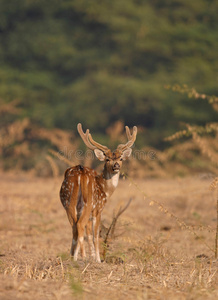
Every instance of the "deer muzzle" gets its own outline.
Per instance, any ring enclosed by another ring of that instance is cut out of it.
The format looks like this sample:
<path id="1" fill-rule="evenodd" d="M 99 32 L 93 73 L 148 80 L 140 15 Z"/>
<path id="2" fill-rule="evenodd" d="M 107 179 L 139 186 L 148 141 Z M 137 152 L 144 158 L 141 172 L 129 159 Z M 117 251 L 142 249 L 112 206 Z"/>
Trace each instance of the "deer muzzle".
<path id="1" fill-rule="evenodd" d="M 116 162 L 113 167 L 113 171 L 119 171 L 120 170 L 120 166 L 119 163 Z"/>

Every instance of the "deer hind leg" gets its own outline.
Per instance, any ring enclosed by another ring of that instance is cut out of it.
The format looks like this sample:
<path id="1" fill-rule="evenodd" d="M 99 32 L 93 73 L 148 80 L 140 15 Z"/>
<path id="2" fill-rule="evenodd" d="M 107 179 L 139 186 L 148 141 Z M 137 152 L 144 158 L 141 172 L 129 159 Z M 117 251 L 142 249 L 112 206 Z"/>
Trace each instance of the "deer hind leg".
<path id="1" fill-rule="evenodd" d="M 91 210 L 86 207 L 88 206 L 84 206 L 82 213 L 77 223 L 78 236 L 78 240 L 74 253 L 74 260 L 76 261 L 78 257 L 79 250 L 81 250 L 82 258 L 85 258 L 86 256 L 85 248 L 84 243 L 84 238 L 85 228 L 89 220 L 89 215 L 90 217 Z"/>
<path id="2" fill-rule="evenodd" d="M 91 207 L 92 193 L 91 194 L 92 190 L 91 182 L 89 182 L 89 180 L 85 175 L 81 180 L 82 199 L 83 203 L 82 209 L 79 214 L 79 218 L 77 222 L 78 237 L 78 241 L 74 254 L 74 260 L 77 260 L 79 250 L 81 250 L 82 258 L 85 258 L 86 256 L 84 244 L 84 240 L 85 226 L 87 229 L 87 224 L 88 224 L 91 213 L 92 205 Z"/>
<path id="3" fill-rule="evenodd" d="M 68 209 L 67 211 L 67 215 L 70 223 L 72 227 L 72 239 L 71 250 L 70 252 L 71 256 L 74 256 L 76 245 L 77 247 L 78 241 L 78 233 L 77 226 L 76 217 L 73 217 L 71 212 Z"/>
<path id="4" fill-rule="evenodd" d="M 77 245 L 78 235 L 77 224 L 74 222 L 72 229 L 72 241 L 71 250 L 70 252 L 71 256 L 74 256 L 75 249 Z"/>
<path id="5" fill-rule="evenodd" d="M 90 217 L 86 228 L 88 241 L 89 249 L 90 254 L 93 259 L 95 259 L 95 250 L 93 240 L 93 222 L 91 218 Z"/>
<path id="6" fill-rule="evenodd" d="M 78 254 L 81 248 L 81 250 L 82 258 L 84 259 L 86 255 L 85 253 L 84 242 L 84 227 L 85 227 L 83 223 L 79 220 L 77 226 L 78 233 L 78 237 L 74 253 L 74 259 L 76 262 L 78 258 Z"/>
<path id="7" fill-rule="evenodd" d="M 99 230 L 101 218 L 100 212 L 94 219 L 93 217 L 93 225 L 94 237 L 95 253 L 95 258 L 96 262 L 101 263 L 101 261 L 99 251 Z"/>
<path id="8" fill-rule="evenodd" d="M 74 186 L 71 187 L 69 200 L 69 204 L 66 209 L 67 215 L 72 228 L 72 240 L 71 251 L 70 253 L 73 257 L 77 244 L 78 237 L 77 222 L 77 218 L 78 220 L 76 205 L 77 205 L 77 201 L 79 190 L 79 185 L 75 183 Z"/>

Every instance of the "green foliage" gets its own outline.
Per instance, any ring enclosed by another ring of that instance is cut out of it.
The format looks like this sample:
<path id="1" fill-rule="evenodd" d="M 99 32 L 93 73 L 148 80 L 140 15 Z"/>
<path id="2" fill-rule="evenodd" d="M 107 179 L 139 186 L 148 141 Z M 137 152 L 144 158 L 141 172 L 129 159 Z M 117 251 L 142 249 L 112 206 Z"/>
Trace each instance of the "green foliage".
<path id="1" fill-rule="evenodd" d="M 218 3 L 214 0 L 169 0 L 165 1 L 155 0 L 144 1 L 140 0 L 101 1 L 97 0 L 64 0 L 60 1 L 46 0 L 31 1 L 27 0 L 0 0 L 0 60 L 1 64 L 0 77 L 0 97 L 7 102 L 16 99 L 21 100 L 22 113 L 20 117 L 29 117 L 34 123 L 47 128 L 59 127 L 65 129 L 75 128 L 76 123 L 80 122 L 96 131 L 100 132 L 117 120 L 122 120 L 130 126 L 139 125 L 149 128 L 150 135 L 140 137 L 144 143 L 150 143 L 156 146 L 161 146 L 163 137 L 179 129 L 179 121 L 201 125 L 216 118 L 207 102 L 198 103 L 185 100 L 186 96 L 173 94 L 163 89 L 166 84 L 184 83 L 208 94 L 217 94 L 217 51 L 218 47 L 217 32 L 217 15 Z"/>
<path id="2" fill-rule="evenodd" d="M 82 297 L 83 293 L 83 287 L 82 285 L 80 276 L 78 268 L 75 263 L 75 266 L 73 267 L 69 267 L 68 270 L 69 281 L 69 285 L 72 291 L 73 295 L 75 295 L 79 298 Z"/>

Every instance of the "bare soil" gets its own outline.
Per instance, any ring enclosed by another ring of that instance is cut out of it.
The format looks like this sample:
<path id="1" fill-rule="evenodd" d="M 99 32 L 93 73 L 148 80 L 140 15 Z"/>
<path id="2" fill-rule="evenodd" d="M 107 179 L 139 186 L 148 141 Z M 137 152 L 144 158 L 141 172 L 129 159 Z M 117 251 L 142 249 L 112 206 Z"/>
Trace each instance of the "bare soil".
<path id="1" fill-rule="evenodd" d="M 74 262 L 69 255 L 71 240 L 71 229 L 65 212 L 59 200 L 59 191 L 62 180 L 60 177 L 47 179 L 37 178 L 20 173 L 14 174 L 0 173 L 1 188 L 0 199 L 0 299 L 103 299 L 218 299 L 218 263 L 214 256 L 216 220 L 216 194 L 209 189 L 211 179 L 206 176 L 194 176 L 186 178 L 141 180 L 121 179 L 117 189 L 112 197 L 108 202 L 102 214 L 102 222 L 108 228 L 113 218 L 113 213 L 126 204 L 131 196 L 133 199 L 129 207 L 119 218 L 115 232 L 115 238 L 110 238 L 105 261 L 99 264 L 90 260 Z"/>

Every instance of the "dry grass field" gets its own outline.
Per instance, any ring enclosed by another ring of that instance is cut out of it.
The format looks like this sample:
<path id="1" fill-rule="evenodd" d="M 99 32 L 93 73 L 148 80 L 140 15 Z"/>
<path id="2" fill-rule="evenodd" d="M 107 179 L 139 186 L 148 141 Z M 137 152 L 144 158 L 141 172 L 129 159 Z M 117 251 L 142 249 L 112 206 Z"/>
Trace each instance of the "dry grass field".
<path id="1" fill-rule="evenodd" d="M 119 218 L 116 226 L 114 239 L 110 238 L 105 261 L 100 264 L 95 263 L 89 260 L 74 262 L 69 255 L 71 240 L 71 229 L 64 210 L 59 199 L 59 189 L 62 181 L 61 177 L 45 179 L 25 175 L 21 173 L 13 174 L 0 173 L 1 186 L 0 201 L 0 300 L 19 299 L 132 299 L 218 299 L 218 263 L 214 256 L 214 251 L 216 220 L 216 194 L 210 191 L 209 186 L 212 180 L 206 176 L 194 176 L 186 178 L 162 179 L 145 179 L 132 182 L 128 179 L 121 180 L 117 189 L 103 211 L 102 218 L 103 224 L 108 228 L 112 220 L 113 214 L 133 196 L 133 199 L 129 207 Z"/>

